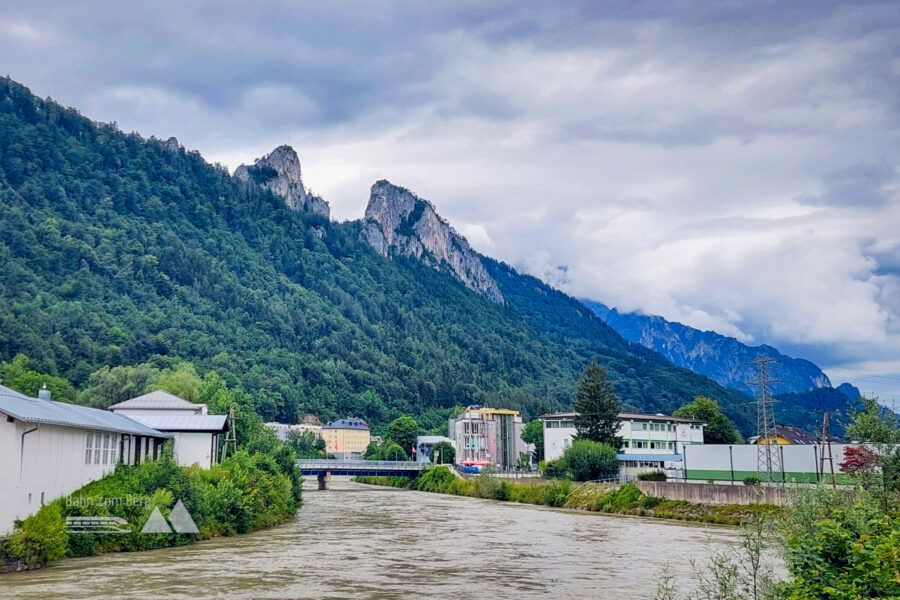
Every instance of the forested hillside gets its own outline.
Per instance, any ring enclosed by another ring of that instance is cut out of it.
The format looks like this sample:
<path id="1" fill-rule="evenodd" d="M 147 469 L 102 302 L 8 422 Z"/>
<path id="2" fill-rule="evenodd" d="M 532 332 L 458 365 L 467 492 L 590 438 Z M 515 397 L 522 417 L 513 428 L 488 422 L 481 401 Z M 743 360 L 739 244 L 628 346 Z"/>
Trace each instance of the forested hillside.
<path id="1" fill-rule="evenodd" d="M 3 78 L 0 91 L 0 361 L 24 352 L 33 369 L 64 377 L 79 388 L 100 367 L 143 363 L 158 355 L 183 358 L 250 392 L 262 417 L 290 422 L 310 412 L 324 418 L 354 414 L 380 424 L 402 412 L 418 414 L 437 408 L 476 403 L 521 408 L 529 415 L 570 406 L 576 379 L 594 355 L 607 367 L 618 392 L 634 409 L 668 412 L 698 395 L 714 397 L 745 431 L 749 427 L 747 397 L 671 364 L 659 354 L 624 340 L 579 302 L 495 261 L 484 261 L 507 302 L 500 305 L 468 289 L 450 276 L 407 258 L 384 259 L 362 239 L 360 222 L 339 224 L 285 207 L 284 201 L 253 183 L 231 177 L 224 167 L 207 164 L 199 154 L 87 120 L 75 111 L 37 98 L 19 84 Z"/>

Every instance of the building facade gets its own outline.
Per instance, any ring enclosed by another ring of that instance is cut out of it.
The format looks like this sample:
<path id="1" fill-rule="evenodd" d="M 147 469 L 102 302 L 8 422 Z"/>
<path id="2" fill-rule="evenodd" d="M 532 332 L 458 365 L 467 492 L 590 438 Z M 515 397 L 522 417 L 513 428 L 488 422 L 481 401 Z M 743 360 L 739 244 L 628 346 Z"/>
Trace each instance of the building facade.
<path id="1" fill-rule="evenodd" d="M 318 438 L 322 438 L 322 426 L 305 423 L 297 424 L 287 424 L 275 422 L 268 422 L 264 425 L 275 432 L 279 440 L 283 441 L 287 441 L 291 432 L 296 432 L 300 434 L 306 433 L 310 433 Z"/>
<path id="2" fill-rule="evenodd" d="M 417 436 L 416 449 L 417 447 L 416 458 L 416 462 L 421 463 L 427 463 L 432 462 L 432 448 L 439 443 L 445 442 L 449 444 L 455 451 L 456 447 L 455 440 L 443 436 L 431 435 Z"/>
<path id="3" fill-rule="evenodd" d="M 704 423 L 699 420 L 667 416 L 660 414 L 620 413 L 618 435 L 624 441 L 618 456 L 621 470 L 628 477 L 643 471 L 658 469 L 679 471 L 685 448 L 691 445 L 700 445 L 704 443 Z M 572 412 L 562 412 L 542 416 L 545 458 L 550 461 L 560 458 L 572 442 L 576 434 L 574 420 L 578 413 Z"/>
<path id="4" fill-rule="evenodd" d="M 53 401 L 49 390 L 41 390 L 38 398 L 32 398 L 0 385 L 0 534 L 12 531 L 14 520 L 22 519 L 35 512 L 44 504 L 68 494 L 114 470 L 118 463 L 135 464 L 158 457 L 164 443 L 171 435 L 148 427 L 130 418 L 102 410 Z"/>
<path id="5" fill-rule="evenodd" d="M 458 418 L 448 420 L 448 437 L 455 442 L 456 452 L 456 463 L 462 465 L 472 465 L 493 466 L 502 470 L 510 470 L 515 468 L 520 454 L 532 452 L 533 446 L 524 442 L 521 437 L 523 428 L 523 423 L 518 411 L 470 406 Z"/>
<path id="6" fill-rule="evenodd" d="M 203 468 L 209 468 L 219 461 L 220 438 L 227 431 L 227 415 L 209 415 L 206 404 L 195 404 L 164 391 L 155 391 L 110 406 L 110 411 L 130 418 L 156 430 L 168 433 L 174 441 L 174 455 L 177 462 L 183 466 L 198 465 Z"/>
<path id="7" fill-rule="evenodd" d="M 322 427 L 321 436 L 325 444 L 325 452 L 341 459 L 359 458 L 365 452 L 371 440 L 371 433 L 367 424 L 362 418 L 351 417 L 331 422 Z"/>

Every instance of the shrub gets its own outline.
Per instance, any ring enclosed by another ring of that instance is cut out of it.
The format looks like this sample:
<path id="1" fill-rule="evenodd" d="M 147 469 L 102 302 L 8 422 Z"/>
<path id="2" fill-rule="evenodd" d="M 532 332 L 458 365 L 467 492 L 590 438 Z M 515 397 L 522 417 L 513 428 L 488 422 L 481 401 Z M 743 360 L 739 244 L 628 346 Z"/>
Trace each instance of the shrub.
<path id="1" fill-rule="evenodd" d="M 275 441 L 271 453 L 251 453 L 243 450 L 208 470 L 197 467 L 181 467 L 169 455 L 135 466 L 119 465 L 112 473 L 73 492 L 70 497 L 80 501 L 70 503 L 64 498 L 55 500 L 24 521 L 19 529 L 11 536 L 8 553 L 15 558 L 23 558 L 31 564 L 40 564 L 67 556 L 89 556 L 104 552 L 141 550 L 186 544 L 198 538 L 247 532 L 280 523 L 292 517 L 300 504 L 302 483 L 292 449 Z M 175 534 L 145 535 L 138 533 L 156 506 L 166 517 L 177 500 L 181 500 L 197 526 L 200 534 Z M 66 533 L 64 519 L 69 516 L 113 516 L 122 518 L 131 525 L 132 532 L 127 534 L 88 535 Z M 128 498 L 148 498 L 148 502 L 95 502 L 94 499 L 123 499 Z"/>
<path id="2" fill-rule="evenodd" d="M 618 472 L 617 452 L 612 446 L 588 440 L 576 440 L 565 452 L 560 461 L 565 470 L 577 481 L 588 481 L 606 477 L 615 476 Z"/>
<path id="3" fill-rule="evenodd" d="M 744 486 L 759 486 L 761 483 L 760 477 L 753 475 L 749 475 L 743 479 Z"/>
<path id="4" fill-rule="evenodd" d="M 638 474 L 637 477 L 638 480 L 647 481 L 667 481 L 667 477 L 664 471 L 658 470 L 643 472 Z"/>
<path id="5" fill-rule="evenodd" d="M 419 476 L 415 484 L 416 489 L 420 491 L 446 493 L 449 489 L 456 477 L 447 467 L 439 466 L 427 469 Z"/>
<path id="6" fill-rule="evenodd" d="M 546 486 L 546 495 L 545 502 L 547 506 L 556 507 L 562 507 L 567 503 L 572 491 L 571 484 L 568 480 L 561 480 L 563 481 L 552 482 Z"/>
<path id="7" fill-rule="evenodd" d="M 565 467 L 562 465 L 560 460 L 550 461 L 543 460 L 545 461 L 540 461 L 538 467 L 539 471 L 543 477 L 552 478 L 563 477 L 566 473 Z"/>
<path id="8" fill-rule="evenodd" d="M 28 566 L 41 566 L 52 560 L 57 560 L 63 558 L 66 552 L 67 538 L 64 521 L 57 504 L 50 504 L 24 520 L 21 528 L 12 534 L 7 542 L 6 551 L 10 557 L 24 560 Z"/>

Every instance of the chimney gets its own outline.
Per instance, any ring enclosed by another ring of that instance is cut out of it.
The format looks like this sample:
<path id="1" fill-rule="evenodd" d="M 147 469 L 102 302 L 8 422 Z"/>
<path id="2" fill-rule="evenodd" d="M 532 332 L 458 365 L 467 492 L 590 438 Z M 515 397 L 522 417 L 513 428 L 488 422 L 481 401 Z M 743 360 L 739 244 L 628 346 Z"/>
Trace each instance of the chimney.
<path id="1" fill-rule="evenodd" d="M 38 393 L 38 397 L 40 400 L 51 401 L 51 391 L 47 387 L 46 383 L 44 383 Z"/>

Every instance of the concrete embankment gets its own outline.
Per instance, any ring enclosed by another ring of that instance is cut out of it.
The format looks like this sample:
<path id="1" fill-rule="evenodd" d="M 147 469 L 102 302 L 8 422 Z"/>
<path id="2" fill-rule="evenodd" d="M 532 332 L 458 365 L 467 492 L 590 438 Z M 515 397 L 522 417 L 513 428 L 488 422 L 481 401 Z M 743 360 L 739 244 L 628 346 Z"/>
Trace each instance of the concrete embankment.
<path id="1" fill-rule="evenodd" d="M 712 484 L 701 484 L 653 481 L 636 481 L 635 484 L 642 493 L 649 496 L 706 505 L 722 505 L 726 504 L 737 505 L 764 504 L 782 506 L 786 503 L 785 494 L 781 488 L 776 487 Z"/>

